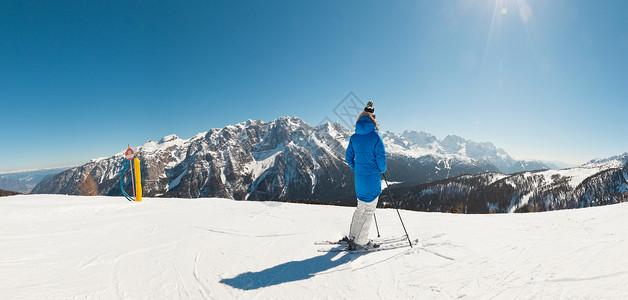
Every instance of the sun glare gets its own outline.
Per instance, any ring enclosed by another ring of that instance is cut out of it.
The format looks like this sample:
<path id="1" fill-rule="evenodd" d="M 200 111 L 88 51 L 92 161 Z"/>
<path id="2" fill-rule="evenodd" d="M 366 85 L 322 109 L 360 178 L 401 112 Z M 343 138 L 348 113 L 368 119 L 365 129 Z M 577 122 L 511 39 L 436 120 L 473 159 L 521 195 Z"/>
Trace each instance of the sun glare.
<path id="1" fill-rule="evenodd" d="M 528 42 L 529 42 L 538 61 L 542 56 L 539 52 L 537 33 L 538 32 L 533 21 L 533 9 L 528 4 L 528 0 L 495 0 L 494 4 L 493 11 L 485 52 L 485 59 L 491 45 L 499 41 L 503 30 L 503 21 L 507 18 L 511 19 L 512 18 L 517 18 L 522 22 L 526 32 Z"/>

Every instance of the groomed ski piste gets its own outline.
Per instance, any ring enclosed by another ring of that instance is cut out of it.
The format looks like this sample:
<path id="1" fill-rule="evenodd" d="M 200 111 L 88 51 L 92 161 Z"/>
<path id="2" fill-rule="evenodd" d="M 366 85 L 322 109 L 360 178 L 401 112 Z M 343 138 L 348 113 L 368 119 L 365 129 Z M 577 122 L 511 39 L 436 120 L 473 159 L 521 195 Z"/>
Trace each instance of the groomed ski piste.
<path id="1" fill-rule="evenodd" d="M 410 236 L 420 242 L 413 248 L 403 248 L 369 253 L 317 252 L 323 245 L 314 245 L 314 241 L 339 239 L 348 229 L 353 208 L 271 202 L 238 201 L 223 199 L 178 199 L 146 198 L 141 202 L 129 202 L 121 197 L 87 197 L 56 195 L 22 195 L 0 198 L 0 294 L 3 299 L 383 299 L 447 299 L 452 298 L 488 299 L 571 298 L 613 299 L 628 298 L 628 204 L 541 213 L 486 215 L 464 215 L 400 211 Z M 404 233 L 394 209 L 377 209 L 376 214 L 382 236 L 397 236 Z M 372 238 L 377 237 L 373 225 Z"/>

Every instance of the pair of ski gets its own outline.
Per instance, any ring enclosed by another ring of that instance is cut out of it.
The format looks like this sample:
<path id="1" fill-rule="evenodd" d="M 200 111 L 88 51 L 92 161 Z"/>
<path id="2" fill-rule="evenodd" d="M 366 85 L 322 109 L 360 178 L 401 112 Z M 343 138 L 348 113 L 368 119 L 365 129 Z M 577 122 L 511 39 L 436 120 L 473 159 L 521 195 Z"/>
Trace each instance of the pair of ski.
<path id="1" fill-rule="evenodd" d="M 395 249 L 410 246 L 408 242 L 408 238 L 404 234 L 404 236 L 376 239 L 372 242 L 380 246 L 376 248 L 365 249 L 361 250 L 348 250 L 348 243 L 344 241 L 319 241 L 315 242 L 315 245 L 324 245 L 341 246 L 345 247 L 328 248 L 318 249 L 319 252 L 352 252 L 359 253 L 380 251 L 387 250 Z M 418 242 L 418 240 L 413 240 L 411 245 L 416 245 Z"/>

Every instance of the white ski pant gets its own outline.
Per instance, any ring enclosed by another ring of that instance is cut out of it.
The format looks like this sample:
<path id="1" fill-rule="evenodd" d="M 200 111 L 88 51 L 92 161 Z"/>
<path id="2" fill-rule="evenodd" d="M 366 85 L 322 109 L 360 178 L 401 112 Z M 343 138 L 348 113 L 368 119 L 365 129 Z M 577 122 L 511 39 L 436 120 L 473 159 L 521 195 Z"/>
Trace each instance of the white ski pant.
<path id="1" fill-rule="evenodd" d="M 350 229 L 350 238 L 352 238 L 356 244 L 365 245 L 368 241 L 368 237 L 371 223 L 374 217 L 374 213 L 376 208 L 379 196 L 371 202 L 365 202 L 358 200 L 358 204 L 353 216 Z"/>

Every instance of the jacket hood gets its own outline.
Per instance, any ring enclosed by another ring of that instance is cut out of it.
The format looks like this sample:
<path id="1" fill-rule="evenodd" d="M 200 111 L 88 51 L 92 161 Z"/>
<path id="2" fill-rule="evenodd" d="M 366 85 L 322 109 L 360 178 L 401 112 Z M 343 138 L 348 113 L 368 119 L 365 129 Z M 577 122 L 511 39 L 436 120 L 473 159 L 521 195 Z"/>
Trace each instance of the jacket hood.
<path id="1" fill-rule="evenodd" d="M 372 120 L 367 116 L 361 116 L 356 123 L 356 126 L 355 133 L 361 135 L 365 135 L 370 133 L 376 130 L 376 127 Z"/>

